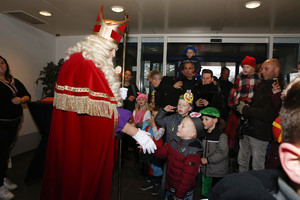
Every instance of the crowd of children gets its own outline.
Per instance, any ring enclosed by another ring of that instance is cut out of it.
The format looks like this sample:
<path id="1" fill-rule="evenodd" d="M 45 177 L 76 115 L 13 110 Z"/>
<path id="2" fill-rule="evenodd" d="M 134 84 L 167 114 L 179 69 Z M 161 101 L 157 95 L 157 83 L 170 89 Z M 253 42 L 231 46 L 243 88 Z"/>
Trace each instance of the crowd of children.
<path id="1" fill-rule="evenodd" d="M 196 58 L 196 50 L 194 46 L 189 46 L 184 50 L 185 56 L 176 69 L 176 80 L 173 86 L 177 91 L 179 95 L 177 106 L 171 105 L 167 105 L 163 107 L 157 107 L 155 97 L 160 98 L 162 97 L 155 95 L 155 89 L 159 89 L 162 77 L 156 78 L 152 75 L 147 77 L 154 89 L 151 95 L 150 108 L 147 102 L 148 98 L 146 94 L 139 93 L 136 99 L 136 106 L 132 116 L 132 123 L 137 127 L 149 133 L 151 138 L 156 144 L 158 148 L 153 154 L 147 154 L 140 153 L 141 161 L 148 166 L 146 184 L 139 188 L 144 191 L 152 189 L 152 194 L 156 195 L 160 194 L 160 199 L 193 199 L 195 186 L 197 181 L 201 183 L 201 198 L 208 198 L 211 190 L 220 180 L 228 174 L 229 170 L 229 149 L 232 148 L 232 140 L 236 137 L 231 138 L 230 131 L 236 133 L 241 118 L 243 121 L 243 116 L 239 114 L 237 117 L 232 114 L 228 117 L 228 112 L 226 119 L 229 123 L 237 123 L 225 130 L 226 124 L 223 119 L 225 107 L 223 98 L 219 86 L 214 83 L 214 78 L 211 70 L 206 69 L 202 70 L 202 77 L 200 76 L 201 68 L 200 62 Z M 240 103 L 246 104 L 250 104 L 257 87 L 261 83 L 261 78 L 259 74 L 255 72 L 256 64 L 255 58 L 247 56 L 241 61 L 242 72 L 238 74 L 230 92 L 228 87 L 228 107 L 234 111 Z"/>
<path id="2" fill-rule="evenodd" d="M 192 199 L 194 189 L 200 169 L 203 176 L 202 181 L 206 178 L 212 178 L 214 184 L 222 177 L 226 175 L 226 165 L 228 149 L 226 136 L 221 130 L 217 128 L 218 118 L 220 118 L 220 112 L 215 108 L 209 107 L 203 110 L 199 113 L 190 113 L 193 107 L 194 97 L 191 92 L 187 92 L 180 96 L 176 107 L 168 105 L 163 108 L 154 107 L 150 110 L 147 102 L 148 98 L 146 94 L 139 93 L 136 99 L 136 106 L 131 119 L 133 124 L 137 127 L 149 133 L 158 148 L 155 154 L 151 154 L 139 152 L 140 159 L 147 169 L 147 176 L 144 184 L 139 188 L 144 191 L 152 189 L 152 195 L 156 195 L 160 194 L 160 199 Z M 220 168 L 224 171 L 215 170 Z M 151 118 L 148 114 L 151 113 Z"/>

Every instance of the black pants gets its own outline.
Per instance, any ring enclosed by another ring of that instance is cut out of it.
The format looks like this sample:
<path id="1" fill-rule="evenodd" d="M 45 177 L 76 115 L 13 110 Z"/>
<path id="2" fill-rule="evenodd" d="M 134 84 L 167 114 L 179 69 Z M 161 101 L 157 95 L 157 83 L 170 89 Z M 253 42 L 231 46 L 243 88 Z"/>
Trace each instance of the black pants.
<path id="1" fill-rule="evenodd" d="M 0 188 L 3 184 L 3 180 L 6 174 L 8 163 L 9 154 L 13 141 L 14 141 L 17 134 L 18 128 L 20 123 L 20 119 L 12 122 L 0 122 Z"/>
<path id="2" fill-rule="evenodd" d="M 211 188 L 212 188 L 224 177 L 213 177 L 212 179 L 212 183 Z"/>

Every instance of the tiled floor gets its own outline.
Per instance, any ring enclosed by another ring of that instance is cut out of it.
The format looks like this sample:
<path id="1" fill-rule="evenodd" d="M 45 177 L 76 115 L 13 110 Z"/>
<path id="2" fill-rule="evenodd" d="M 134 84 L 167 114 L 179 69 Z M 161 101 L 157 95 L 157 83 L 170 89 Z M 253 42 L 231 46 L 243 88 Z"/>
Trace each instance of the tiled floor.
<path id="1" fill-rule="evenodd" d="M 13 167 L 8 170 L 8 176 L 13 182 L 17 183 L 19 187 L 14 192 L 15 196 L 14 200 L 39 200 L 41 185 L 41 178 L 27 182 L 24 182 L 27 172 L 27 170 L 34 154 L 34 151 L 30 151 L 14 157 L 13 156 L 12 161 Z M 154 196 L 151 194 L 151 190 L 147 191 L 143 191 L 138 188 L 145 183 L 146 177 L 140 173 L 134 170 L 134 159 L 131 151 L 129 155 L 124 161 L 125 164 L 122 166 L 121 181 L 121 187 L 120 200 L 155 200 L 159 199 L 158 196 Z M 111 192 L 111 200 L 119 200 L 118 189 L 118 163 L 116 163 L 115 168 L 113 174 L 113 180 Z M 200 200 L 200 185 L 198 181 L 194 191 L 194 199 Z M 236 169 L 230 169 L 230 171 L 234 170 Z"/>
<path id="2" fill-rule="evenodd" d="M 18 189 L 12 191 L 15 195 L 14 200 L 39 200 L 41 185 L 41 179 L 32 180 L 29 182 L 24 182 L 29 164 L 34 154 L 34 150 L 26 153 L 16 156 L 12 158 L 13 167 L 8 170 L 8 177 L 14 182 L 18 185 Z M 147 191 L 142 191 L 138 188 L 145 183 L 146 178 L 141 174 L 133 170 L 134 163 L 133 158 L 129 158 L 125 159 L 125 164 L 122 169 L 121 178 L 121 200 L 136 200 L 140 199 L 147 200 L 157 200 L 159 197 L 151 195 L 151 190 Z M 111 200 L 118 200 L 118 172 L 117 167 L 118 163 L 116 163 L 113 175 L 113 180 L 111 194 Z"/>
<path id="3" fill-rule="evenodd" d="M 12 158 L 12 168 L 8 170 L 8 176 L 11 180 L 13 182 L 17 184 L 18 184 L 18 188 L 15 190 L 11 192 L 15 194 L 15 196 L 14 200 L 38 200 L 39 198 L 41 186 L 41 180 L 39 179 L 26 183 L 24 182 L 26 175 L 28 167 L 34 154 L 34 150 L 26 153 L 16 156 Z"/>

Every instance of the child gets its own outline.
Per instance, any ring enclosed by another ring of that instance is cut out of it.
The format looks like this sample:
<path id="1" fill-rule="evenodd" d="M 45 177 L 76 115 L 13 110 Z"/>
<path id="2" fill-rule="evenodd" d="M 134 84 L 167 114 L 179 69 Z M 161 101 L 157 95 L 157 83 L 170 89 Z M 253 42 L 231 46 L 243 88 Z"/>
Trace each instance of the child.
<path id="1" fill-rule="evenodd" d="M 177 132 L 177 128 L 180 123 L 185 116 L 188 115 L 192 108 L 193 98 L 193 94 L 189 92 L 184 93 L 186 94 L 180 96 L 178 102 L 177 106 L 178 107 L 174 107 L 170 105 L 165 106 L 165 107 L 160 109 L 155 119 L 155 122 L 157 125 L 166 127 L 166 143 L 168 143 L 175 136 Z M 177 113 L 176 113 L 172 115 L 168 115 L 168 113 L 176 112 L 175 111 L 176 108 L 177 108 Z"/>
<path id="2" fill-rule="evenodd" d="M 195 72 L 196 74 L 200 74 L 201 69 L 201 65 L 199 61 L 196 57 L 196 54 L 197 52 L 194 46 L 188 46 L 184 49 L 184 53 L 185 55 L 183 59 L 180 63 L 179 66 L 175 72 L 175 76 L 176 78 L 182 76 L 182 72 L 184 67 L 184 63 L 189 62 L 195 63 L 194 64 L 195 68 Z"/>
<path id="3" fill-rule="evenodd" d="M 203 156 L 201 157 L 202 169 L 201 167 L 202 177 L 202 190 L 201 194 L 205 197 L 209 196 L 210 189 L 223 177 L 227 175 L 228 171 L 228 153 L 229 149 L 227 139 L 227 135 L 222 132 L 217 126 L 220 116 L 219 112 L 216 108 L 208 107 L 200 111 L 203 124 L 204 128 L 204 136 L 202 140 L 201 138 L 201 142 L 203 149 Z"/>
<path id="4" fill-rule="evenodd" d="M 166 143 L 170 142 L 173 137 L 176 137 L 177 129 L 183 118 L 188 115 L 192 108 L 193 100 L 193 94 L 188 92 L 184 93 L 186 94 L 180 96 L 178 102 L 177 107 L 173 107 L 173 106 L 169 105 L 165 106 L 166 107 L 160 109 L 155 119 L 155 123 L 159 126 L 164 126 L 166 129 L 166 133 L 164 138 L 164 143 Z M 160 198 L 164 199 L 165 197 L 165 192 L 166 170 L 166 163 L 164 163 L 162 180 Z M 169 115 L 167 114 L 175 112 L 175 108 L 177 108 L 177 112 L 175 114 Z"/>
<path id="5" fill-rule="evenodd" d="M 149 174 L 147 178 L 147 183 L 141 187 L 139 188 L 144 191 L 151 189 L 152 188 L 153 188 L 152 195 L 157 195 L 159 191 L 161 182 L 162 174 L 162 164 L 161 160 L 157 158 L 152 154 L 141 154 L 141 159 L 148 165 L 149 169 Z M 161 147 L 163 143 L 162 138 L 164 134 L 165 128 L 157 126 L 156 125 L 154 120 L 160 108 L 156 107 L 155 106 L 152 110 L 152 118 L 149 120 L 143 123 L 142 131 L 143 130 L 144 130 L 150 133 L 151 133 L 151 137 L 155 144 L 156 144 L 157 148 Z"/>
<path id="6" fill-rule="evenodd" d="M 255 58 L 253 57 L 246 56 L 241 63 L 243 70 L 237 77 L 233 86 L 230 93 L 228 103 L 230 107 L 233 107 L 239 104 L 239 102 L 243 101 L 246 103 L 251 103 L 254 93 L 257 87 L 261 80 L 258 74 L 255 72 L 256 62 Z"/>
<path id="7" fill-rule="evenodd" d="M 253 57 L 246 56 L 241 63 L 243 70 L 237 77 L 229 95 L 228 103 L 229 107 L 234 108 L 241 102 L 250 103 L 254 95 L 254 93 L 257 87 L 261 80 L 259 75 L 255 72 L 256 62 L 255 58 Z M 228 136 L 229 137 L 228 141 L 230 146 L 230 148 L 232 148 L 236 142 L 236 133 L 240 123 L 241 124 L 244 123 L 244 118 L 234 110 L 233 110 L 228 119 L 230 126 L 228 124 L 225 130 L 225 132 Z M 241 121 L 239 120 L 242 119 Z"/>
<path id="8" fill-rule="evenodd" d="M 137 128 L 142 128 L 143 123 L 148 120 L 151 119 L 151 113 L 149 109 L 148 100 L 148 96 L 145 94 L 138 92 L 138 95 L 136 99 L 137 103 L 136 104 L 136 108 L 135 108 L 131 117 L 132 124 Z M 133 144 L 131 139 L 131 144 L 133 147 L 135 162 L 135 169 L 140 169 L 140 159 L 138 146 L 135 141 Z"/>
<path id="9" fill-rule="evenodd" d="M 142 124 L 146 121 L 150 119 L 151 119 L 151 113 L 149 109 L 148 100 L 148 99 L 147 95 L 142 93 L 138 92 L 138 95 L 136 99 L 137 103 L 136 102 L 136 107 L 133 112 L 131 119 L 133 124 L 134 125 L 138 128 L 142 128 Z"/>
<path id="10" fill-rule="evenodd" d="M 167 191 L 166 195 L 166 199 L 178 199 L 193 200 L 193 190 L 196 183 L 196 179 L 200 165 L 200 153 L 202 152 L 202 148 L 200 142 L 196 137 L 202 135 L 203 131 L 203 126 L 199 118 L 191 118 L 190 116 L 186 116 L 182 121 L 179 126 L 176 135 L 179 137 L 174 137 L 169 143 L 158 149 L 155 153 L 157 157 L 162 159 L 167 157 L 167 168 L 166 187 Z"/>

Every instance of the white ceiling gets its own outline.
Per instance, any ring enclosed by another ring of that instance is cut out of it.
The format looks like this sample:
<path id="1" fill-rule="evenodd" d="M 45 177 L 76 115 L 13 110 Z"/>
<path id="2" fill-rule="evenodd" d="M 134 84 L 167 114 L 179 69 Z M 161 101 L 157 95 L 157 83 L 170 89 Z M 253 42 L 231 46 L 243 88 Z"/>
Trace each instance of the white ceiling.
<path id="1" fill-rule="evenodd" d="M 5 13 L 12 11 L 22 11 L 32 16 L 45 23 L 45 24 L 32 25 L 53 35 L 59 34 L 63 36 L 68 35 L 87 35 L 91 33 L 98 13 L 102 4 L 104 5 L 104 18 L 118 20 L 123 20 L 124 13 L 118 14 L 113 12 L 109 9 L 113 5 L 120 5 L 126 8 L 126 12 L 131 18 L 129 25 L 129 34 L 173 34 L 224 33 L 249 34 L 253 33 L 272 34 L 300 34 L 300 0 L 261 0 L 262 4 L 259 8 L 250 10 L 243 7 L 247 0 L 101 0 L 4 0 L 0 0 L 0 12 Z M 47 10 L 52 13 L 52 17 L 44 17 L 37 14 L 41 10 Z"/>

